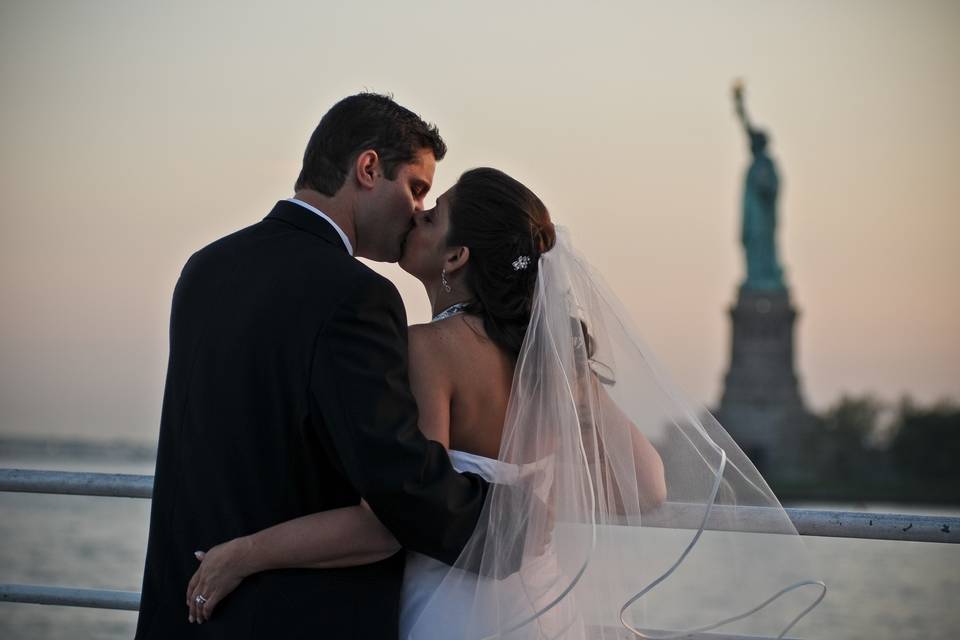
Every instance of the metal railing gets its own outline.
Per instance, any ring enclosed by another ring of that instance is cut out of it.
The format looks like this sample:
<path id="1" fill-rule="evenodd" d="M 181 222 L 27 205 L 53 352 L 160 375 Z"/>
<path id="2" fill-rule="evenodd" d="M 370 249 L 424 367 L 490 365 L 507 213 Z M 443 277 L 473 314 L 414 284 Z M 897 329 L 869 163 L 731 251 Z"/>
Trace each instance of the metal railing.
<path id="1" fill-rule="evenodd" d="M 13 469 L 0 469 L 0 491 L 12 492 L 136 498 L 152 498 L 153 476 L 142 475 L 93 473 Z"/>
<path id="2" fill-rule="evenodd" d="M 102 609 L 135 611 L 139 610 L 140 592 L 50 586 L 15 584 L 0 584 L 0 602 L 10 602 L 68 606 Z"/>
<path id="3" fill-rule="evenodd" d="M 960 544 L 960 517 L 841 511 L 787 508 L 786 512 L 799 534 L 809 536 Z M 0 469 L 0 491 L 113 497 L 148 498 L 152 497 L 153 477 L 142 475 L 88 473 L 12 469 Z M 137 611 L 141 594 L 134 592 L 13 584 L 1 584 L 0 601 Z M 724 511 L 735 508 L 740 522 L 747 522 L 751 533 L 782 533 L 782 524 L 778 511 L 764 507 L 746 507 L 714 506 L 714 520 L 708 520 L 707 529 L 723 530 Z M 664 508 L 647 516 L 643 526 L 685 529 L 698 529 L 703 516 L 702 506 L 667 503 Z M 705 634 L 704 638 L 736 637 Z"/>

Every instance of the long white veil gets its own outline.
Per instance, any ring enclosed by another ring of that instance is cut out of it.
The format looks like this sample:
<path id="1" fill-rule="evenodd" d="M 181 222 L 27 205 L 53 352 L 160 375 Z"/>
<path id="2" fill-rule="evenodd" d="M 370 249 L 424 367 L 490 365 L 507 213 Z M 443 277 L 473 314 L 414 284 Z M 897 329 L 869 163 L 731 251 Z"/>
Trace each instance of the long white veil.
<path id="1" fill-rule="evenodd" d="M 815 579 L 802 543 L 784 510 L 753 465 L 710 414 L 691 405 L 668 380 L 638 336 L 625 310 L 597 273 L 572 247 L 566 230 L 558 227 L 556 246 L 541 256 L 530 323 L 518 358 L 500 451 L 501 475 L 493 485 L 475 533 L 426 606 L 408 638 L 671 638 L 714 629 L 727 633 L 781 637 L 823 598 L 827 587 Z"/>

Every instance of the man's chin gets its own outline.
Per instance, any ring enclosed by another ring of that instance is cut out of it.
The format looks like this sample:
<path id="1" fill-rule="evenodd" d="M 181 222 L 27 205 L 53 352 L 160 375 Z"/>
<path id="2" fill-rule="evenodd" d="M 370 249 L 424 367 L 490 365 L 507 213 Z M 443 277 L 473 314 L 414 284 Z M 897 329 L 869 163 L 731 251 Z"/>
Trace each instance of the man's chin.
<path id="1" fill-rule="evenodd" d="M 403 242 L 399 246 L 393 247 L 390 253 L 390 258 L 387 262 L 393 263 L 397 263 L 403 260 L 405 248 Z"/>
<path id="2" fill-rule="evenodd" d="M 403 266 L 406 256 L 406 239 L 404 238 L 401 242 L 398 249 L 398 253 L 396 259 L 392 261 L 398 263 L 401 268 L 405 268 Z"/>
<path id="3" fill-rule="evenodd" d="M 394 264 L 399 263 L 403 260 L 403 256 L 402 252 L 393 251 L 388 254 L 386 253 L 384 254 L 376 260 L 378 262 Z"/>
<path id="4" fill-rule="evenodd" d="M 366 254 L 356 253 L 357 257 L 363 257 L 374 262 L 385 263 L 397 263 L 403 258 L 403 247 L 388 247 L 380 246 L 376 252 L 371 251 Z"/>

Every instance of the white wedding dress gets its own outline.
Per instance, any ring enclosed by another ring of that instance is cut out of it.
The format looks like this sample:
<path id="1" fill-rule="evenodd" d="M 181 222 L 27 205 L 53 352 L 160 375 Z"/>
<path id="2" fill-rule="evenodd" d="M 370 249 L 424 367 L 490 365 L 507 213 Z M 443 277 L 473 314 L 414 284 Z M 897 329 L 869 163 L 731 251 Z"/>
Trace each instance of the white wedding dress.
<path id="1" fill-rule="evenodd" d="M 401 597 L 400 636 L 401 640 L 416 639 L 482 638 L 497 633 L 497 626 L 483 627 L 483 622 L 506 619 L 520 620 L 533 615 L 560 595 L 569 582 L 561 570 L 553 546 L 548 546 L 542 555 L 524 562 L 524 570 L 497 582 L 498 597 L 495 606 L 498 611 L 485 614 L 478 602 L 477 594 L 485 592 L 480 582 L 494 580 L 468 573 L 416 552 L 408 552 Z M 479 475 L 491 483 L 510 484 L 531 473 L 542 472 L 548 464 L 515 465 L 458 450 L 449 450 L 452 465 L 458 472 L 469 472 Z M 573 599 L 565 599 L 535 620 L 539 637 L 549 638 L 560 637 L 574 630 L 570 627 L 580 624 L 572 609 Z M 544 500 L 550 488 L 551 473 L 540 473 L 541 481 L 535 485 L 534 493 Z M 503 602 L 508 602 L 511 610 L 504 611 Z M 444 590 L 438 589 L 447 580 Z M 509 598 L 501 597 L 505 592 Z"/>

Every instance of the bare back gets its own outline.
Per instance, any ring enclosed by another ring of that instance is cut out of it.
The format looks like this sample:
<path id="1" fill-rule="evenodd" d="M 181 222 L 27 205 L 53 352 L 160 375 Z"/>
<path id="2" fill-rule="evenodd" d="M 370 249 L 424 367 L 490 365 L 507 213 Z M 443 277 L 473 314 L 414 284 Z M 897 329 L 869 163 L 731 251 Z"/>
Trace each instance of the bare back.
<path id="1" fill-rule="evenodd" d="M 492 458 L 498 458 L 503 426 L 510 394 L 514 368 L 512 358 L 488 338 L 478 317 L 463 314 L 439 321 L 410 327 L 410 380 L 420 413 L 420 426 L 428 438 L 439 441 L 449 448 Z"/>

